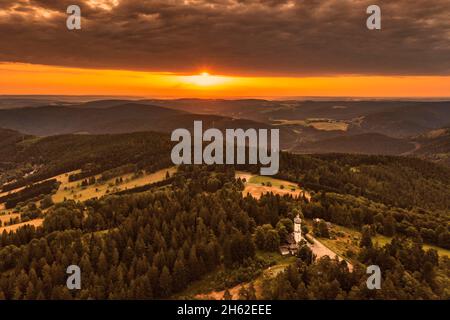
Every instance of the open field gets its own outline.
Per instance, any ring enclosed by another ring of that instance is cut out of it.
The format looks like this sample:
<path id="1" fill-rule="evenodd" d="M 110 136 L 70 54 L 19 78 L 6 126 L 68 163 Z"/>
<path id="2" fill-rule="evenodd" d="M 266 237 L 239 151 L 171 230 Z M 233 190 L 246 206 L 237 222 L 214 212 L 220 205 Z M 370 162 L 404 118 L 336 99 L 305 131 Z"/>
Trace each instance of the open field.
<path id="1" fill-rule="evenodd" d="M 306 120 L 292 120 L 278 119 L 276 120 L 272 120 L 275 122 L 274 125 L 297 125 L 306 126 L 308 125 Z"/>
<path id="2" fill-rule="evenodd" d="M 111 179 L 107 181 L 84 187 L 81 186 L 81 181 L 69 182 L 69 175 L 79 173 L 80 170 L 70 172 L 53 177 L 50 179 L 55 179 L 61 183 L 57 192 L 52 197 L 53 203 L 59 203 L 64 201 L 64 199 L 70 200 L 83 201 L 94 198 L 103 196 L 107 194 L 112 193 L 161 181 L 165 179 L 167 171 L 171 175 L 177 171 L 176 167 L 170 167 L 172 168 L 163 169 L 156 172 L 136 177 L 132 174 L 127 174 Z M 10 231 L 14 231 L 24 225 L 29 225 L 40 226 L 44 219 L 35 219 L 29 221 L 8 226 L 0 227 L 0 234 L 3 230 Z M 10 220 L 10 218 L 20 217 L 20 214 L 11 214 L 12 210 L 5 211 L 4 204 L 0 204 L 0 219 L 3 223 Z M 124 182 L 117 185 L 115 185 L 116 178 L 122 178 Z M 97 175 L 96 178 L 100 178 L 101 175 Z M 16 192 L 21 189 L 17 189 L 12 192 Z M 39 207 L 39 202 L 35 204 Z M 44 214 L 47 210 L 43 210 Z"/>
<path id="3" fill-rule="evenodd" d="M 448 250 L 443 248 L 428 244 L 424 244 L 423 246 L 424 250 L 433 249 L 437 251 L 439 256 L 446 256 L 450 258 L 450 250 Z M 378 245 L 383 246 L 390 242 L 392 239 L 391 237 L 387 237 L 382 235 L 377 235 L 372 239 L 374 243 L 378 243 Z"/>
<path id="4" fill-rule="evenodd" d="M 310 199 L 310 194 L 300 188 L 295 184 L 291 182 L 265 176 L 261 176 L 253 175 L 247 172 L 237 171 L 236 174 L 236 178 L 246 179 L 245 188 L 242 195 L 246 196 L 249 194 L 258 199 L 264 194 L 272 192 L 272 193 L 280 195 L 291 195 L 294 197 L 298 197 L 304 195 L 308 199 Z"/>
<path id="5" fill-rule="evenodd" d="M 300 189 L 296 184 L 288 181 L 272 178 L 264 176 L 252 176 L 250 179 L 249 183 L 256 184 L 265 184 L 267 185 L 269 183 L 274 187 L 280 188 L 282 186 L 291 189 Z"/>
<path id="6" fill-rule="evenodd" d="M 15 224 L 10 226 L 2 227 L 0 229 L 0 234 L 4 231 L 8 232 L 17 230 L 19 228 L 25 225 L 32 225 L 36 227 L 42 225 L 44 219 L 35 219 L 26 222 Z"/>
<path id="7" fill-rule="evenodd" d="M 241 180 L 245 179 L 247 183 L 248 181 L 249 183 L 249 181 L 254 175 L 248 172 L 240 171 L 236 171 L 235 173 L 235 177 L 236 179 L 240 178 Z"/>
<path id="8" fill-rule="evenodd" d="M 20 218 L 20 214 L 16 213 L 9 214 L 7 213 L 8 214 L 0 215 L 0 220 L 2 223 L 3 226 L 4 224 L 5 223 L 10 221 L 10 219 Z"/>
<path id="9" fill-rule="evenodd" d="M 20 191 L 24 189 L 26 187 L 21 187 L 16 189 L 15 189 L 5 192 L 0 192 L 0 197 L 6 196 Z"/>
<path id="10" fill-rule="evenodd" d="M 54 177 L 50 178 L 50 180 L 53 179 L 55 179 L 62 184 L 67 183 L 69 183 L 69 176 L 75 174 L 77 174 L 81 172 L 81 170 L 75 170 L 73 171 L 58 175 Z"/>
<path id="11" fill-rule="evenodd" d="M 308 125 L 318 130 L 329 131 L 347 131 L 349 125 L 347 123 L 343 122 L 336 122 L 334 121 L 330 122 L 326 121 L 328 122 L 312 122 Z"/>
<path id="12" fill-rule="evenodd" d="M 157 182 L 164 180 L 167 172 L 171 175 L 176 172 L 176 167 L 171 167 L 173 168 L 163 169 L 150 174 L 145 174 L 141 176 L 135 177 L 134 174 L 127 174 L 113 178 L 104 182 L 98 183 L 85 187 L 81 187 L 81 181 L 67 182 L 69 181 L 63 181 L 55 195 L 53 195 L 52 200 L 56 203 L 71 199 L 79 201 L 83 201 L 94 198 L 98 198 L 108 194 Z M 115 182 L 117 178 L 121 178 L 124 182 L 117 185 Z M 102 176 L 97 174 L 94 178 L 98 179 Z"/>
<path id="13" fill-rule="evenodd" d="M 343 121 L 334 120 L 330 119 L 314 119 L 296 120 L 292 120 L 279 119 L 273 120 L 275 125 L 281 126 L 294 125 L 298 125 L 306 127 L 310 127 L 314 128 L 318 130 L 329 131 L 348 131 L 349 124 Z"/>
<path id="14" fill-rule="evenodd" d="M 321 242 L 330 249 L 346 259 L 352 262 L 353 258 L 352 256 L 349 256 L 349 252 L 353 252 L 356 255 L 359 251 L 359 244 L 361 237 L 361 233 L 356 230 L 340 226 L 333 224 L 331 231 L 331 235 L 332 239 L 319 238 Z M 383 246 L 390 242 L 392 238 L 377 234 L 376 236 L 372 237 L 372 242 L 376 245 Z M 432 245 L 424 244 L 423 247 L 426 250 L 431 248 L 436 250 L 441 257 L 444 256 L 450 257 L 450 251 L 443 248 L 440 248 Z M 312 223 L 308 220 L 308 227 L 312 228 Z"/>
<path id="15" fill-rule="evenodd" d="M 40 183 L 42 182 L 51 180 L 56 179 L 58 182 L 63 183 L 68 183 L 69 175 L 75 174 L 80 172 L 82 170 L 74 170 L 76 171 L 69 172 L 62 174 L 37 182 L 35 183 Z M 0 192 L 0 197 L 13 194 L 18 192 L 26 188 L 27 187 L 19 187 L 21 188 L 13 189 L 13 190 L 1 193 Z M 0 204 L 0 210 L 4 210 L 4 204 Z"/>

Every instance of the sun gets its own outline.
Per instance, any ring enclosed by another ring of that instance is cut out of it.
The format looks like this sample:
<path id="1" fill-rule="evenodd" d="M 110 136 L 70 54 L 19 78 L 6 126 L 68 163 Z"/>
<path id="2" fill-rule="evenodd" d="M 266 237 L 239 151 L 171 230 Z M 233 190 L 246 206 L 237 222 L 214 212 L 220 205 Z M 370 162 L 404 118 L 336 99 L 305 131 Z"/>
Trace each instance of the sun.
<path id="1" fill-rule="evenodd" d="M 208 87 L 221 85 L 229 81 L 228 77 L 223 76 L 219 76 L 211 75 L 208 71 L 204 71 L 197 75 L 187 76 L 182 77 L 182 81 L 186 83 L 200 87 Z"/>

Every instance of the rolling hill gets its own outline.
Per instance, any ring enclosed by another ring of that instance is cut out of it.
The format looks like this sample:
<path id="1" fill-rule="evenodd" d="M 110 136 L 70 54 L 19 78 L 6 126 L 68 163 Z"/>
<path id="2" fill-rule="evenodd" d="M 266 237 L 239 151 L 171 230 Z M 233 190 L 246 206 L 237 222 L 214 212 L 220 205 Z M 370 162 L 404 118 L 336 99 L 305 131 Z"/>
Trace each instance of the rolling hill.
<path id="1" fill-rule="evenodd" d="M 4 147 L 15 151 L 10 153 L 0 153 L 0 163 L 8 164 L 0 169 L 0 185 L 3 185 L 3 191 L 20 187 L 64 173 L 79 169 L 95 174 L 126 165 L 133 164 L 136 170 L 145 170 L 152 171 L 171 166 L 170 153 L 172 146 L 168 134 L 150 132 L 139 133 L 92 135 L 59 135 L 41 138 L 28 137 L 24 140 L 16 141 L 12 140 Z"/>
<path id="2" fill-rule="evenodd" d="M 61 106 L 50 106 L 0 110 L 0 127 L 16 130 L 28 134 L 39 136 L 45 136 L 67 134 L 111 134 L 150 131 L 169 133 L 178 128 L 192 129 L 195 120 L 203 121 L 204 130 L 213 127 L 221 130 L 238 128 L 247 129 L 251 128 L 258 129 L 265 129 L 276 128 L 270 124 L 246 119 L 239 119 L 217 115 L 207 114 L 194 114 L 179 110 L 156 106 L 128 102 L 120 100 L 108 100 L 88 103 L 92 107 L 73 106 L 69 107 Z M 296 140 L 296 136 L 290 128 L 281 128 L 281 147 L 285 149 L 291 147 Z"/>
<path id="3" fill-rule="evenodd" d="M 303 153 L 343 153 L 366 154 L 372 154 L 399 155 L 414 149 L 414 145 L 413 143 L 403 139 L 392 138 L 378 133 L 366 133 L 363 134 L 339 137 L 312 142 L 299 144 L 295 149 L 296 152 Z"/>
<path id="4" fill-rule="evenodd" d="M 25 133 L 41 136 L 74 133 L 118 133 L 133 132 L 149 130 L 162 119 L 170 116 L 182 114 L 184 112 L 163 108 L 129 103 L 103 109 L 85 109 L 69 107 L 53 106 L 0 110 L 0 127 L 12 129 Z"/>
<path id="5" fill-rule="evenodd" d="M 412 153 L 415 156 L 428 160 L 450 166 L 450 128 L 443 128 L 441 129 L 433 130 L 429 132 L 418 137 L 415 141 L 417 145 L 417 149 Z"/>
<path id="6" fill-rule="evenodd" d="M 361 101 L 348 99 L 336 100 L 310 100 L 272 101 L 257 99 L 227 100 L 213 99 L 140 100 L 124 99 L 99 99 L 85 102 L 73 99 L 66 101 L 61 98 L 50 105 L 0 110 L 0 128 L 6 128 L 37 136 L 45 136 L 65 134 L 112 134 L 149 131 L 169 133 L 178 128 L 192 129 L 194 120 L 201 120 L 205 129 L 213 127 L 223 130 L 230 128 L 281 129 L 281 149 L 304 153 L 325 153 L 329 152 L 397 155 L 404 154 L 413 154 L 427 159 L 440 161 L 446 152 L 439 151 L 438 157 L 432 151 L 436 146 L 425 149 L 426 145 L 440 142 L 418 137 L 432 130 L 438 129 L 450 123 L 450 103 L 446 101 L 371 100 Z M 27 100 L 16 98 L 21 103 L 39 101 L 31 97 Z M 422 151 L 415 150 L 413 145 L 422 147 Z M 41 101 L 46 102 L 50 97 Z"/>

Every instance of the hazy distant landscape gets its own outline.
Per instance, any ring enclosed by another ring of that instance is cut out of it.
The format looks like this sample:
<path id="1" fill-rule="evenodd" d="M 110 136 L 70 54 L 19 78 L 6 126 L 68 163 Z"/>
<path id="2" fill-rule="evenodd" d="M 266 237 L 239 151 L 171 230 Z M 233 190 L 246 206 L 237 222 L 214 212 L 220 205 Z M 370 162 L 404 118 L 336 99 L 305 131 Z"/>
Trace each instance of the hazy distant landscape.
<path id="1" fill-rule="evenodd" d="M 231 128 L 279 128 L 281 132 L 281 145 L 283 149 L 298 153 L 346 153 L 400 155 L 416 156 L 449 165 L 450 101 L 369 100 L 365 101 L 349 99 L 339 101 L 305 100 L 275 101 L 251 99 L 247 100 L 213 100 L 191 99 L 165 100 L 127 100 L 115 99 L 80 102 L 74 97 L 68 99 L 63 97 L 35 98 L 0 98 L 0 127 L 14 130 L 26 134 L 41 136 L 64 134 L 107 134 L 145 131 L 170 132 L 177 128 L 192 128 L 194 120 L 202 120 L 206 128 L 215 127 L 220 129 Z M 89 97 L 79 98 L 84 101 Z"/>

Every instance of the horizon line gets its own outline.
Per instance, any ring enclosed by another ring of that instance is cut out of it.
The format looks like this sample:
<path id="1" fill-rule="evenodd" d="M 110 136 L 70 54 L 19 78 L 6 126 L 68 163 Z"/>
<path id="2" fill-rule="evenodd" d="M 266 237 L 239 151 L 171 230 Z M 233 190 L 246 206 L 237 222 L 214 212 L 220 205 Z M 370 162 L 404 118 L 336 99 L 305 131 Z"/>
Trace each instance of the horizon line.
<path id="1" fill-rule="evenodd" d="M 136 101 L 149 99 L 152 100 L 222 100 L 226 101 L 239 100 L 264 100 L 275 101 L 298 100 L 337 100 L 341 99 L 345 100 L 349 100 L 353 99 L 358 100 L 409 100 L 413 101 L 418 100 L 433 100 L 450 101 L 450 96 L 435 97 L 433 96 L 348 96 L 344 95 L 340 96 L 321 96 L 317 95 L 313 96 L 241 96 L 205 97 L 187 96 L 183 97 L 157 96 L 122 95 L 100 95 L 78 94 L 0 94 L 0 98 L 20 98 L 24 97 L 47 98 L 92 98 L 96 99 L 98 98 L 105 99 L 112 98 L 120 100 L 131 99 L 138 100 Z"/>

